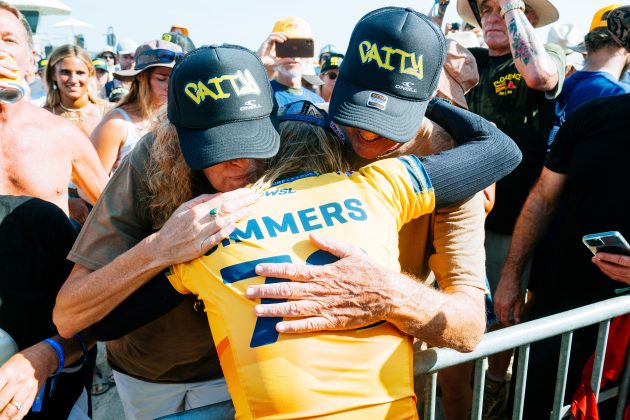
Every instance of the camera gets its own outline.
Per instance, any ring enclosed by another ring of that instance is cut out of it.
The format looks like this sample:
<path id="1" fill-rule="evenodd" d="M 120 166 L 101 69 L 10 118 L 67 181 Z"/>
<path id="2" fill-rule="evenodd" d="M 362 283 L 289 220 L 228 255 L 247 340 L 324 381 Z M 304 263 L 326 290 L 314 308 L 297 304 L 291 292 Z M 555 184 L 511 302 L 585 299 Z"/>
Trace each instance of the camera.
<path id="1" fill-rule="evenodd" d="M 602 246 L 606 244 L 604 242 L 602 239 L 598 238 L 593 238 L 595 239 L 590 239 L 586 240 L 587 245 L 594 247 Z"/>

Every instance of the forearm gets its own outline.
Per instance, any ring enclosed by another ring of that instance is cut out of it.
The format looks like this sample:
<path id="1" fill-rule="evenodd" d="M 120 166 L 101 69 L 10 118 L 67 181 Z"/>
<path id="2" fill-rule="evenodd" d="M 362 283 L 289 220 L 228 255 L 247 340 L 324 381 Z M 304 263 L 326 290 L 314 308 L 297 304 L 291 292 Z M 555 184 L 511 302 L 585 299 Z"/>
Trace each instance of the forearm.
<path id="1" fill-rule="evenodd" d="M 56 351 L 50 344 L 42 341 L 31 346 L 23 350 L 14 356 L 15 361 L 25 360 L 31 367 L 32 371 L 35 378 L 42 383 L 58 369 L 59 361 Z M 64 352 L 64 367 L 68 367 L 82 358 L 83 354 L 83 349 L 81 343 L 75 338 L 71 338 L 67 339 L 57 335 L 51 338 L 60 344 Z M 82 336 L 88 349 L 95 344 L 95 340 L 87 333 L 82 333 Z"/>
<path id="2" fill-rule="evenodd" d="M 53 320 L 60 334 L 64 337 L 71 337 L 77 332 L 88 327 L 101 319 L 149 280 L 170 264 L 160 258 L 160 252 L 155 252 L 151 242 L 156 238 L 152 235 L 142 241 L 132 248 L 115 259 L 110 263 L 95 271 L 91 271 L 79 265 L 75 267 L 58 294 L 53 314 Z"/>
<path id="3" fill-rule="evenodd" d="M 469 286 L 460 286 L 449 288 L 447 292 L 442 292 L 419 283 L 410 277 L 401 274 L 392 278 L 392 295 L 389 314 L 387 320 L 393 324 L 402 331 L 434 346 L 447 347 L 464 352 L 472 351 L 481 339 L 485 328 L 485 315 L 482 290 Z"/>
<path id="4" fill-rule="evenodd" d="M 509 278 L 513 281 L 518 281 L 522 273 L 526 263 L 532 255 L 537 244 L 546 231 L 547 227 L 555 209 L 556 201 L 550 202 L 545 199 L 537 185 L 531 192 L 526 201 L 516 222 L 509 249 L 502 272 L 502 278 Z"/>
<path id="5" fill-rule="evenodd" d="M 526 81 L 527 86 L 533 89 L 543 91 L 550 91 L 554 89 L 559 81 L 558 71 L 554 63 L 549 55 L 545 50 L 543 45 L 536 37 L 534 28 L 528 20 L 524 12 L 519 9 L 515 9 L 507 12 L 504 17 L 507 26 L 510 45 L 516 68 Z"/>
<path id="6" fill-rule="evenodd" d="M 181 294 L 172 286 L 166 277 L 163 270 L 132 294 L 103 318 L 91 326 L 90 330 L 99 341 L 108 341 L 117 339 L 171 311 L 185 299 L 187 295 Z M 148 306 L 146 302 L 152 302 Z"/>
<path id="7" fill-rule="evenodd" d="M 492 184 L 511 172 L 520 162 L 522 155 L 515 143 L 506 135 L 486 120 L 472 113 L 453 106 L 441 100 L 432 102 L 427 112 L 432 120 L 443 126 L 460 146 L 437 155 L 420 158 L 436 191 L 436 206 L 443 207 L 462 200 Z"/>
<path id="8" fill-rule="evenodd" d="M 108 181 L 108 177 L 104 170 L 100 167 L 95 169 L 91 175 L 87 176 L 83 174 L 80 175 L 78 170 L 73 167 L 73 173 L 72 180 L 77 185 L 81 198 L 93 205 L 95 204 L 106 185 Z"/>

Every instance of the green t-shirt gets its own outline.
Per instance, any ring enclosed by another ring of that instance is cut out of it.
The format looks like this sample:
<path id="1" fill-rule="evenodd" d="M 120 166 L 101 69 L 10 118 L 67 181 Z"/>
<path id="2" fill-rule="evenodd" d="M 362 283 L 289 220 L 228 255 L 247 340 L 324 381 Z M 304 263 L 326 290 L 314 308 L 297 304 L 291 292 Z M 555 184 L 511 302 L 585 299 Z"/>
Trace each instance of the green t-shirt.
<path id="1" fill-rule="evenodd" d="M 480 77 L 479 84 L 466 94 L 469 109 L 494 123 L 515 141 L 524 156 L 521 164 L 509 175 L 497 182 L 496 193 L 497 200 L 493 210 L 489 215 L 486 222 L 486 228 L 491 231 L 507 234 L 511 234 L 517 217 L 529 191 L 541 172 L 546 155 L 548 138 L 552 123 L 555 99 L 560 92 L 564 81 L 565 56 L 560 47 L 549 44 L 544 48 L 557 66 L 559 81 L 554 92 L 543 92 L 529 88 L 516 67 L 511 54 L 500 56 L 490 56 L 487 49 L 477 48 L 469 49 L 476 59 Z"/>

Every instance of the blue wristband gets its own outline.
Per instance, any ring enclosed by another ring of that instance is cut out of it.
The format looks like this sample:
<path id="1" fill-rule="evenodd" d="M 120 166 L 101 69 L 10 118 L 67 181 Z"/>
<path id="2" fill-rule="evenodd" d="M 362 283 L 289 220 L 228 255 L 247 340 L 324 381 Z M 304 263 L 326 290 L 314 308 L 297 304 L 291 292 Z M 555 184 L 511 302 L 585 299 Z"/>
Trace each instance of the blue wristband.
<path id="1" fill-rule="evenodd" d="M 59 375 L 64 368 L 65 360 L 64 350 L 60 343 L 51 338 L 48 338 L 42 341 L 50 345 L 55 351 L 57 355 L 58 361 L 58 366 L 55 372 L 50 376 L 53 377 Z"/>

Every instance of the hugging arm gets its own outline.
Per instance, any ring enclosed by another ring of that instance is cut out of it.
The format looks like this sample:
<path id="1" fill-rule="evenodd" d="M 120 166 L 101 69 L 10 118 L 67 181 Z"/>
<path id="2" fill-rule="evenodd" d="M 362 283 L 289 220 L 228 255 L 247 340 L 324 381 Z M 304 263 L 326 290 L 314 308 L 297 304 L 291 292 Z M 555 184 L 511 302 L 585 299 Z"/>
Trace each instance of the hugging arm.
<path id="1" fill-rule="evenodd" d="M 458 202 L 491 185 L 511 172 L 521 161 L 522 155 L 515 143 L 507 135 L 483 118 L 471 112 L 455 107 L 442 100 L 434 99 L 428 106 L 426 116 L 444 128 L 453 138 L 458 146 L 438 154 L 419 158 L 424 166 L 436 192 L 436 207 L 444 207 Z"/>

